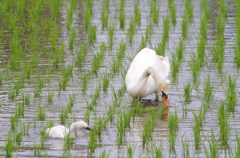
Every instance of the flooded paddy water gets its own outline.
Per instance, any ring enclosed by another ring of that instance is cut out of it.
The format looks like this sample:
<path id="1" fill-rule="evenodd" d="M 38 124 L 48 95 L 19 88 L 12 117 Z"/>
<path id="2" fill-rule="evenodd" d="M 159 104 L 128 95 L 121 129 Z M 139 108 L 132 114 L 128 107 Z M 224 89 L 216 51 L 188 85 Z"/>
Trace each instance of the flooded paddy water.
<path id="1" fill-rule="evenodd" d="M 238 76 L 240 63 L 240 2 L 236 0 L 160 0 L 145 0 L 141 1 L 127 0 L 92 0 L 86 1 L 70 0 L 41 0 L 37 1 L 23 0 L 16 1 L 10 0 L 1 0 L 0 19 L 0 100 L 0 156 L 5 157 L 171 157 L 240 157 L 240 142 L 238 134 L 240 130 L 240 104 L 239 99 L 240 80 Z M 133 58 L 141 49 L 147 47 L 156 50 L 159 55 L 169 56 L 171 66 L 169 90 L 169 100 L 170 104 L 168 108 L 162 107 L 162 102 L 154 102 L 155 94 L 145 97 L 141 102 L 134 102 L 127 93 L 124 81 L 126 72 Z M 68 126 L 79 120 L 85 120 L 94 130 L 89 131 L 83 130 L 76 131 L 76 139 L 59 139 L 47 138 L 44 132 L 46 128 L 61 124 Z"/>

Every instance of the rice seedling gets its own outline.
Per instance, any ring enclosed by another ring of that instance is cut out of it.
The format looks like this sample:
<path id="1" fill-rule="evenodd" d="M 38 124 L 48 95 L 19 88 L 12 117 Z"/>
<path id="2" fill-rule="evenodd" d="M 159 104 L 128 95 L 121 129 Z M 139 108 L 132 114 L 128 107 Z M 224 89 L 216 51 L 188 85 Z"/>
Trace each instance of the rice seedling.
<path id="1" fill-rule="evenodd" d="M 71 29 L 71 32 L 68 43 L 69 44 L 69 48 L 72 52 L 73 48 L 73 47 L 76 41 L 76 29 Z M 91 31 L 91 27 L 90 30 L 88 31 Z"/>
<path id="2" fill-rule="evenodd" d="M 64 137 L 64 151 L 69 151 L 72 143 L 73 142 L 73 138 L 71 136 L 70 138 L 70 133 L 68 133 L 67 136 Z"/>
<path id="3" fill-rule="evenodd" d="M 189 143 L 190 142 L 188 142 L 182 138 L 182 156 L 185 157 L 190 157 L 189 146 L 190 146 Z"/>
<path id="4" fill-rule="evenodd" d="M 41 97 L 42 89 L 39 89 L 35 88 L 34 93 L 34 97 Z"/>
<path id="5" fill-rule="evenodd" d="M 206 80 L 205 79 L 204 88 L 204 100 L 208 103 L 211 99 L 212 101 L 213 95 L 213 91 L 214 87 L 212 86 L 211 85 L 210 77 L 209 74 Z"/>
<path id="6" fill-rule="evenodd" d="M 204 13 L 204 15 L 206 18 L 207 19 L 211 18 L 210 17 L 210 13 L 208 5 L 208 0 L 201 0 L 201 7 L 203 8 L 201 8 Z"/>
<path id="7" fill-rule="evenodd" d="M 84 120 L 87 122 L 89 122 L 90 118 L 90 113 L 91 115 L 90 110 L 86 110 L 84 116 Z M 87 101 L 85 102 L 87 103 Z M 89 104 L 87 104 L 87 105 L 88 105 Z"/>
<path id="8" fill-rule="evenodd" d="M 190 103 L 191 101 L 191 96 L 192 88 L 191 84 L 187 84 L 185 85 L 184 86 L 184 98 L 186 103 Z"/>
<path id="9" fill-rule="evenodd" d="M 94 125 L 94 129 L 96 134 L 100 137 L 102 133 L 103 128 L 105 128 L 108 120 L 107 121 L 106 117 L 99 117 L 95 120 Z"/>
<path id="10" fill-rule="evenodd" d="M 98 135 L 95 133 L 95 130 L 91 130 L 89 134 L 89 140 L 88 144 L 90 151 L 90 153 L 93 153 L 96 147 L 97 143 L 96 144 L 97 138 L 96 136 Z"/>
<path id="11" fill-rule="evenodd" d="M 219 152 L 217 146 L 217 144 L 214 133 L 213 132 L 212 130 L 211 133 L 211 137 L 210 139 L 212 140 L 208 140 L 209 146 L 209 152 L 208 152 L 206 147 L 204 147 L 204 152 L 206 157 L 209 158 L 218 158 L 219 156 Z"/>
<path id="12" fill-rule="evenodd" d="M 108 27 L 109 12 L 108 7 L 107 7 L 109 2 L 106 3 L 106 1 L 103 1 L 101 12 L 101 17 L 102 25 L 102 29 L 104 29 Z"/>
<path id="13" fill-rule="evenodd" d="M 27 124 L 26 123 L 22 123 L 21 121 L 21 131 L 23 135 L 28 135 L 30 127 L 30 122 L 29 120 Z"/>
<path id="14" fill-rule="evenodd" d="M 118 137 L 118 140 L 117 138 L 118 144 L 119 146 L 123 144 L 123 137 L 125 133 L 125 129 L 124 118 L 122 114 L 120 112 L 117 122 L 118 135 L 117 133 Z"/>
<path id="15" fill-rule="evenodd" d="M 143 36 L 142 35 L 140 46 L 139 44 L 138 52 L 139 52 L 144 48 L 146 48 L 147 43 L 147 39 Z"/>
<path id="16" fill-rule="evenodd" d="M 115 28 L 114 26 L 110 26 L 108 29 L 108 41 L 110 49 L 112 49 L 114 36 Z"/>
<path id="17" fill-rule="evenodd" d="M 133 158 L 133 156 L 136 146 L 134 145 L 135 146 L 130 146 L 130 144 L 127 144 L 127 158 Z"/>
<path id="18" fill-rule="evenodd" d="M 46 117 L 44 106 L 43 105 L 39 105 L 38 108 L 38 116 L 37 114 L 38 120 L 43 121 L 45 120 L 45 115 Z"/>
<path id="19" fill-rule="evenodd" d="M 105 52 L 103 51 L 101 52 L 96 52 L 98 53 L 94 55 L 92 62 L 92 72 L 97 73 L 98 68 L 99 70 L 100 65 L 102 62 L 104 58 Z"/>
<path id="20" fill-rule="evenodd" d="M 145 36 L 146 40 L 147 40 L 151 39 L 153 32 L 153 28 L 152 21 L 149 20 L 147 23 L 147 26 L 145 32 Z"/>
<path id="21" fill-rule="evenodd" d="M 204 61 L 205 57 L 205 53 L 206 39 L 204 36 L 200 35 L 197 46 L 197 56 L 199 59 L 201 63 L 201 66 L 203 66 Z"/>
<path id="22" fill-rule="evenodd" d="M 15 116 L 11 116 L 10 119 L 11 130 L 14 131 L 16 130 L 17 120 L 18 122 L 18 118 L 15 114 Z"/>
<path id="23" fill-rule="evenodd" d="M 68 117 L 68 109 L 63 106 L 61 107 L 61 111 L 59 115 L 61 123 L 61 124 L 65 124 Z"/>
<path id="24" fill-rule="evenodd" d="M 178 58 L 177 55 L 178 54 L 172 53 L 172 63 L 171 67 L 172 71 L 171 70 L 172 82 L 175 83 L 176 83 L 178 75 L 177 77 L 178 72 L 179 74 L 179 69 L 181 62 Z"/>
<path id="25" fill-rule="evenodd" d="M 105 73 L 102 77 L 102 87 L 104 92 L 106 92 L 109 86 L 109 82 L 111 78 L 111 77 L 110 73 Z"/>
<path id="26" fill-rule="evenodd" d="M 195 144 L 195 148 L 197 149 L 199 148 L 199 144 L 201 140 L 200 133 L 201 130 L 204 117 L 204 112 L 202 108 L 200 108 L 198 116 L 197 114 L 193 112 L 193 114 L 195 122 L 193 126 L 194 140 Z"/>
<path id="27" fill-rule="evenodd" d="M 134 33 L 135 35 L 135 25 L 136 25 L 134 20 L 133 18 L 130 22 L 128 31 L 128 35 L 129 43 L 132 44 Z"/>
<path id="28" fill-rule="evenodd" d="M 201 37 L 199 38 L 205 38 L 206 40 L 207 32 L 208 28 L 207 27 L 208 20 L 206 16 L 201 16 L 200 21 L 200 33 Z"/>
<path id="29" fill-rule="evenodd" d="M 172 23 L 175 27 L 176 24 L 176 13 L 177 15 L 176 10 L 176 3 L 175 5 L 174 0 L 168 0 L 168 7 L 170 11 L 170 15 Z"/>
<path id="30" fill-rule="evenodd" d="M 53 102 L 54 92 L 48 92 L 47 98 L 48 102 L 48 103 L 52 103 Z"/>
<path id="31" fill-rule="evenodd" d="M 61 8 L 61 4 L 58 0 L 54 0 L 50 2 L 52 3 L 51 6 L 51 17 L 54 21 L 56 19 Z"/>
<path id="32" fill-rule="evenodd" d="M 141 23 L 141 12 L 139 8 L 139 3 L 140 2 L 136 1 L 134 3 L 134 19 L 136 24 L 140 25 Z"/>
<path id="33" fill-rule="evenodd" d="M 181 22 L 182 30 L 182 35 L 183 39 L 186 39 L 188 30 L 188 24 L 189 26 L 188 21 L 188 16 L 186 15 L 184 15 L 182 19 L 182 24 Z"/>
<path id="34" fill-rule="evenodd" d="M 161 40 L 164 45 L 165 45 L 168 40 L 169 36 L 170 24 L 169 17 L 168 16 L 164 16 L 163 19 L 163 32 L 162 39 Z"/>
<path id="35" fill-rule="evenodd" d="M 225 89 L 225 93 L 226 101 L 227 110 L 232 111 L 234 110 L 237 100 L 236 89 L 236 84 L 237 76 L 232 77 L 229 75 L 228 74 L 227 81 L 228 81 L 227 85 L 227 89 Z"/>
<path id="36" fill-rule="evenodd" d="M 18 103 L 17 106 L 15 113 L 15 116 L 20 117 L 24 117 L 24 109 L 25 111 L 24 104 L 22 103 Z"/>
<path id="37" fill-rule="evenodd" d="M 39 130 L 40 136 L 41 136 L 40 139 L 41 148 L 43 149 L 45 144 L 45 139 L 47 138 L 47 134 L 44 128 L 43 130 Z"/>
<path id="38" fill-rule="evenodd" d="M 240 68 L 240 46 L 236 46 L 234 50 L 234 54 L 235 54 L 234 60 L 237 66 L 237 68 Z"/>
<path id="39" fill-rule="evenodd" d="M 11 132 L 9 132 L 6 140 L 6 144 L 4 148 L 6 156 L 7 157 L 12 157 L 12 153 L 15 149 L 15 147 L 14 140 L 10 137 L 12 137 L 11 134 Z"/>
<path id="40" fill-rule="evenodd" d="M 87 72 L 82 78 L 81 80 L 82 80 L 81 88 L 82 92 L 86 92 L 88 82 L 89 82 L 91 74 L 91 72 Z"/>
<path id="41" fill-rule="evenodd" d="M 192 23 L 193 17 L 193 5 L 191 4 L 191 0 L 185 0 L 185 4 L 184 2 L 185 7 L 184 16 L 185 14 L 188 18 L 190 23 L 191 21 Z"/>
<path id="42" fill-rule="evenodd" d="M 231 130 L 229 124 L 227 111 L 225 109 L 224 103 L 223 101 L 219 107 L 218 106 L 218 111 L 217 115 L 220 129 L 219 134 L 219 139 L 221 140 L 222 144 L 225 144 L 226 146 L 228 139 L 229 141 L 229 138 L 231 134 Z"/>
<path id="43" fill-rule="evenodd" d="M 106 150 L 103 150 L 100 155 L 99 158 L 108 158 L 110 154 L 111 153 L 107 153 Z"/>
<path id="44" fill-rule="evenodd" d="M 81 67 L 83 62 L 84 62 L 85 56 L 86 58 L 88 47 L 87 49 L 87 45 L 85 42 L 84 44 L 80 46 L 79 51 L 78 49 L 77 54 L 76 65 L 79 67 Z"/>
<path id="45" fill-rule="evenodd" d="M 22 133 L 21 132 L 17 132 L 16 134 L 15 132 L 15 139 L 16 143 L 20 146 L 20 144 L 22 141 Z"/>
<path id="46" fill-rule="evenodd" d="M 155 24 L 158 24 L 159 16 L 159 14 L 160 10 L 158 6 L 159 6 L 156 1 L 151 1 L 150 8 L 152 9 L 150 9 L 151 11 L 151 15 L 152 19 Z"/>
<path id="47" fill-rule="evenodd" d="M 165 52 L 165 42 L 160 42 L 157 44 L 157 48 L 155 48 L 156 52 L 157 55 L 164 56 Z"/>
<path id="48" fill-rule="evenodd" d="M 88 8 L 86 7 L 84 11 L 84 23 L 85 21 L 84 25 L 86 30 L 88 30 L 91 25 L 91 23 L 92 11 Z"/>
<path id="49" fill-rule="evenodd" d="M 201 65 L 201 61 L 193 52 L 191 55 L 191 59 L 189 63 L 190 66 L 192 71 L 191 71 L 192 73 L 193 81 L 196 86 L 198 82 L 198 78 Z"/>
<path id="50" fill-rule="evenodd" d="M 10 90 L 8 93 L 8 99 L 14 99 L 16 96 L 15 90 Z"/>
<path id="51" fill-rule="evenodd" d="M 87 33 L 88 33 L 88 37 L 89 43 L 93 45 L 97 38 L 97 34 L 96 36 L 97 31 L 97 27 L 98 26 L 94 25 L 90 27 Z"/>
<path id="52" fill-rule="evenodd" d="M 2 85 L 3 81 L 3 76 L 0 72 L 0 87 Z"/>
<path id="53" fill-rule="evenodd" d="M 167 123 L 168 121 L 169 134 L 168 141 L 171 148 L 174 148 L 175 143 L 177 134 L 178 126 L 178 125 L 180 121 L 180 119 L 178 117 L 177 113 L 175 112 L 175 114 L 170 114 L 168 117 Z M 176 112 L 177 110 L 175 109 Z"/>
<path id="54" fill-rule="evenodd" d="M 158 145 L 158 146 L 155 144 L 151 144 L 150 148 L 151 150 L 150 151 L 152 155 L 152 157 L 159 158 L 163 158 L 164 157 L 163 154 L 163 149 L 162 144 Z"/>
<path id="55" fill-rule="evenodd" d="M 120 3 L 119 19 L 119 21 L 121 30 L 122 29 L 125 27 L 125 12 L 124 8 L 125 4 L 125 0 L 121 0 Z"/>
<path id="56" fill-rule="evenodd" d="M 237 142 L 235 149 L 235 157 L 239 157 L 240 155 L 240 140 L 238 134 L 236 134 L 236 144 Z"/>

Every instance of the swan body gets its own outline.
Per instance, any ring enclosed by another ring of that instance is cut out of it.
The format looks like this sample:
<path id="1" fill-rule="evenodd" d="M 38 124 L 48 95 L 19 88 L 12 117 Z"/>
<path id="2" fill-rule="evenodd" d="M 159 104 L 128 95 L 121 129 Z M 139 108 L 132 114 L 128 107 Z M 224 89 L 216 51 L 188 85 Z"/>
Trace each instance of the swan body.
<path id="1" fill-rule="evenodd" d="M 127 73 L 126 76 L 125 82 L 127 90 L 130 96 L 134 98 L 142 98 L 147 96 L 153 93 L 156 93 L 156 100 L 158 100 L 158 98 L 161 94 L 165 106 L 168 106 L 168 87 L 167 83 L 171 82 L 167 79 L 170 69 L 170 65 L 168 57 L 164 57 L 156 55 L 156 52 L 153 50 L 148 48 L 144 48 L 138 53 L 132 61 Z"/>
<path id="2" fill-rule="evenodd" d="M 75 122 L 71 124 L 70 128 L 68 128 L 62 125 L 60 125 L 49 128 L 46 129 L 46 133 L 47 133 L 49 137 L 54 138 L 63 138 L 69 134 L 71 138 L 75 137 L 74 131 L 78 130 L 79 129 L 83 129 L 90 130 L 89 126 L 83 121 L 77 121 L 79 122 Z"/>

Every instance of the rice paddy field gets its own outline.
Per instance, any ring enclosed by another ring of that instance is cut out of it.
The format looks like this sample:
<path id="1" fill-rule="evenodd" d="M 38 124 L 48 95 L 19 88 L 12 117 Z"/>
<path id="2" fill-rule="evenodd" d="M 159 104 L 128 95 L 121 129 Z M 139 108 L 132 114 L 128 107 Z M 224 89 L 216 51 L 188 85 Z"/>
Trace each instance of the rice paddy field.
<path id="1" fill-rule="evenodd" d="M 205 157 L 209 158 L 226 157 L 240 157 L 240 103 L 239 99 L 240 80 L 239 76 L 240 60 L 240 0 L 118 0 L 4 0 L 0 0 L 0 125 L 0 157 L 99 157 L 103 158 L 112 157 L 158 157 Z M 169 56 L 171 65 L 169 91 L 169 108 L 163 107 L 162 102 L 155 102 L 154 94 L 135 102 L 127 93 L 124 81 L 125 75 L 132 60 L 137 53 L 146 46 L 154 50 L 158 55 Z M 48 138 L 45 132 L 46 128 L 61 124 L 68 126 L 79 120 L 83 120 L 88 123 L 93 130 L 78 130 L 75 139 L 68 138 L 60 139 Z"/>

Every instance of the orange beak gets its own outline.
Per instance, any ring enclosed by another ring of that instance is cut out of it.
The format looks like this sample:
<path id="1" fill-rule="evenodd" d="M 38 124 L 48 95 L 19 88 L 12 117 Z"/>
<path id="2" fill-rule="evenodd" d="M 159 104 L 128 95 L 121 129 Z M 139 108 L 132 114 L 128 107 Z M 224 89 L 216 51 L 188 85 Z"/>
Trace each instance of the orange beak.
<path id="1" fill-rule="evenodd" d="M 164 95 L 163 94 L 162 99 L 164 106 L 168 106 L 169 104 L 168 98 Z"/>

